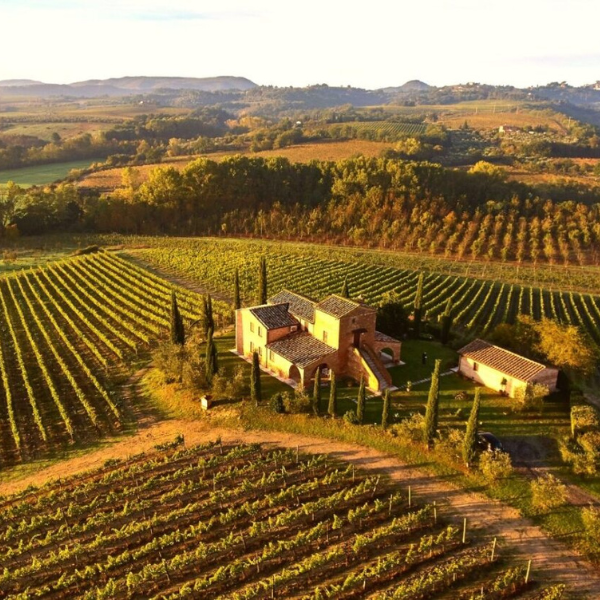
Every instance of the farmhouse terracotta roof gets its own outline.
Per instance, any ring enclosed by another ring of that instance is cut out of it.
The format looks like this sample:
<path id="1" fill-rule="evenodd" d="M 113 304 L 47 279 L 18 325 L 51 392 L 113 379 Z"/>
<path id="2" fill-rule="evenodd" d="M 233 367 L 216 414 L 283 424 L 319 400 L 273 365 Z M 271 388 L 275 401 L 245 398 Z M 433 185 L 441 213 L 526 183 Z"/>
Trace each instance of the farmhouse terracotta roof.
<path id="1" fill-rule="evenodd" d="M 375 331 L 374 337 L 375 341 L 379 342 L 392 343 L 400 343 L 400 341 L 379 331 Z"/>
<path id="2" fill-rule="evenodd" d="M 289 335 L 267 345 L 267 348 L 300 368 L 304 368 L 330 354 L 336 353 L 337 351 L 314 337 L 309 332 L 298 332 Z"/>
<path id="3" fill-rule="evenodd" d="M 305 320 L 314 323 L 314 318 L 315 302 L 306 297 L 287 290 L 283 290 L 268 300 L 270 304 L 289 303 L 289 312 L 297 318 Z"/>
<path id="4" fill-rule="evenodd" d="M 298 321 L 289 313 L 289 305 L 286 303 L 279 303 L 281 304 L 267 305 L 263 305 L 255 307 L 249 309 L 252 314 L 269 330 L 287 327 L 294 325 L 298 325 Z"/>
<path id="5" fill-rule="evenodd" d="M 459 350 L 459 354 L 473 359 L 476 362 L 487 366 L 521 381 L 528 381 L 546 368 L 543 364 L 538 363 L 485 341 L 480 339 L 476 339 L 461 349 Z"/>
<path id="6" fill-rule="evenodd" d="M 336 295 L 332 295 L 327 297 L 316 305 L 316 308 L 335 317 L 340 318 L 348 314 L 357 308 L 363 307 L 374 310 L 359 302 Z"/>

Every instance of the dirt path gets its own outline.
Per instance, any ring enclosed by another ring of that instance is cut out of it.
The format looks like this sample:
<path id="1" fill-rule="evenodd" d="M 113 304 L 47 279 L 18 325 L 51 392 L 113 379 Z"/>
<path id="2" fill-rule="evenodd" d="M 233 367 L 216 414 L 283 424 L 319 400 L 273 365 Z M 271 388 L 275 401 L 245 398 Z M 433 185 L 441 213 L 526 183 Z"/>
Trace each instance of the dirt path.
<path id="1" fill-rule="evenodd" d="M 0 494 L 20 491 L 31 484 L 41 484 L 49 479 L 68 476 L 81 471 L 102 466 L 106 460 L 153 450 L 154 445 L 173 439 L 179 433 L 184 433 L 187 445 L 221 437 L 226 442 L 256 442 L 284 447 L 300 447 L 301 452 L 329 454 L 340 460 L 353 463 L 363 469 L 387 474 L 405 488 L 410 484 L 414 497 L 425 501 L 436 501 L 441 513 L 461 521 L 466 516 L 471 531 L 485 527 L 485 532 L 479 532 L 488 537 L 501 536 L 508 547 L 517 551 L 522 559 L 532 559 L 534 572 L 541 580 L 562 581 L 581 598 L 600 598 L 600 572 L 563 544 L 550 538 L 539 528 L 520 516 L 517 510 L 492 501 L 483 495 L 457 489 L 439 477 L 426 474 L 378 451 L 352 444 L 288 433 L 248 431 L 213 428 L 206 422 L 171 420 L 152 424 L 131 437 L 85 456 L 74 458 L 49 467 L 32 476 L 0 486 Z"/>

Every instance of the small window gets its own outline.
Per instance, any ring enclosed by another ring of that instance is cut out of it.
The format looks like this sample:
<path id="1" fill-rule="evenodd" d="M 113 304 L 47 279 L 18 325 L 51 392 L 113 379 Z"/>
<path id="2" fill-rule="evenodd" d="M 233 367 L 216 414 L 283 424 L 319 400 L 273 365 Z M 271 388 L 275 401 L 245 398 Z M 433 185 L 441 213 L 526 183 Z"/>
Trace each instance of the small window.
<path id="1" fill-rule="evenodd" d="M 269 354 L 269 360 L 272 361 L 274 360 L 274 355 L 272 351 L 270 349 Z"/>
<path id="2" fill-rule="evenodd" d="M 258 336 L 261 337 L 262 337 L 262 329 L 259 325 L 258 330 Z"/>
<path id="3" fill-rule="evenodd" d="M 327 343 L 328 339 L 328 333 L 327 331 L 323 331 L 323 335 L 322 338 L 324 343 Z"/>
<path id="4" fill-rule="evenodd" d="M 254 352 L 254 344 L 251 340 L 250 343 L 250 352 Z"/>
<path id="5" fill-rule="evenodd" d="M 250 332 L 254 333 L 254 322 L 250 322 Z"/>
<path id="6" fill-rule="evenodd" d="M 478 371 L 479 370 L 479 366 L 477 362 L 474 362 L 473 365 L 473 369 L 474 371 Z"/>
<path id="7" fill-rule="evenodd" d="M 259 351 L 259 357 L 263 358 L 262 357 L 262 347 L 259 346 L 258 353 Z"/>

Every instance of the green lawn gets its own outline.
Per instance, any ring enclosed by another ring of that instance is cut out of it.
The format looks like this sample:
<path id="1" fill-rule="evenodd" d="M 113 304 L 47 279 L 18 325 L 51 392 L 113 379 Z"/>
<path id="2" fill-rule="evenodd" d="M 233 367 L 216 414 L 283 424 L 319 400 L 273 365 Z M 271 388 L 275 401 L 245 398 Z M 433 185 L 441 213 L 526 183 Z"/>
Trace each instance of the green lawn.
<path id="1" fill-rule="evenodd" d="M 28 187 L 36 185 L 44 185 L 49 184 L 66 177 L 72 169 L 83 169 L 88 167 L 93 163 L 103 159 L 87 159 L 83 160 L 34 166 L 8 170 L 0 171 L 0 187 L 5 186 L 10 180 L 22 187 Z"/>

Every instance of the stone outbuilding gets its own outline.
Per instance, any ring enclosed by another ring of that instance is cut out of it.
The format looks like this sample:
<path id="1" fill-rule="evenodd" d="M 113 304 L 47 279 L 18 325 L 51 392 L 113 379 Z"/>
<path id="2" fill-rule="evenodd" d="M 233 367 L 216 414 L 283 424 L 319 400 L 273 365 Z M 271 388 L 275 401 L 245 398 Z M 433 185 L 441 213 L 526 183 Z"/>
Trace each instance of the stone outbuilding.
<path id="1" fill-rule="evenodd" d="M 401 342 L 376 330 L 376 309 L 361 301 L 330 294 L 319 303 L 285 289 L 269 299 L 266 305 L 244 308 L 236 310 L 236 350 L 238 354 L 248 357 L 257 351 L 261 365 L 285 379 L 293 380 L 296 384 L 305 385 L 311 380 L 319 366 L 325 379 L 333 369 L 338 377 L 349 376 L 357 380 L 364 377 L 367 386 L 371 391 L 380 392 L 393 384 L 385 365 L 399 364 L 400 358 Z"/>
<path id="2" fill-rule="evenodd" d="M 491 389 L 497 390 L 513 398 L 519 388 L 524 387 L 529 383 L 537 383 L 545 386 L 552 392 L 557 390 L 558 369 L 551 368 L 480 339 L 476 339 L 459 350 L 459 373 Z"/>

